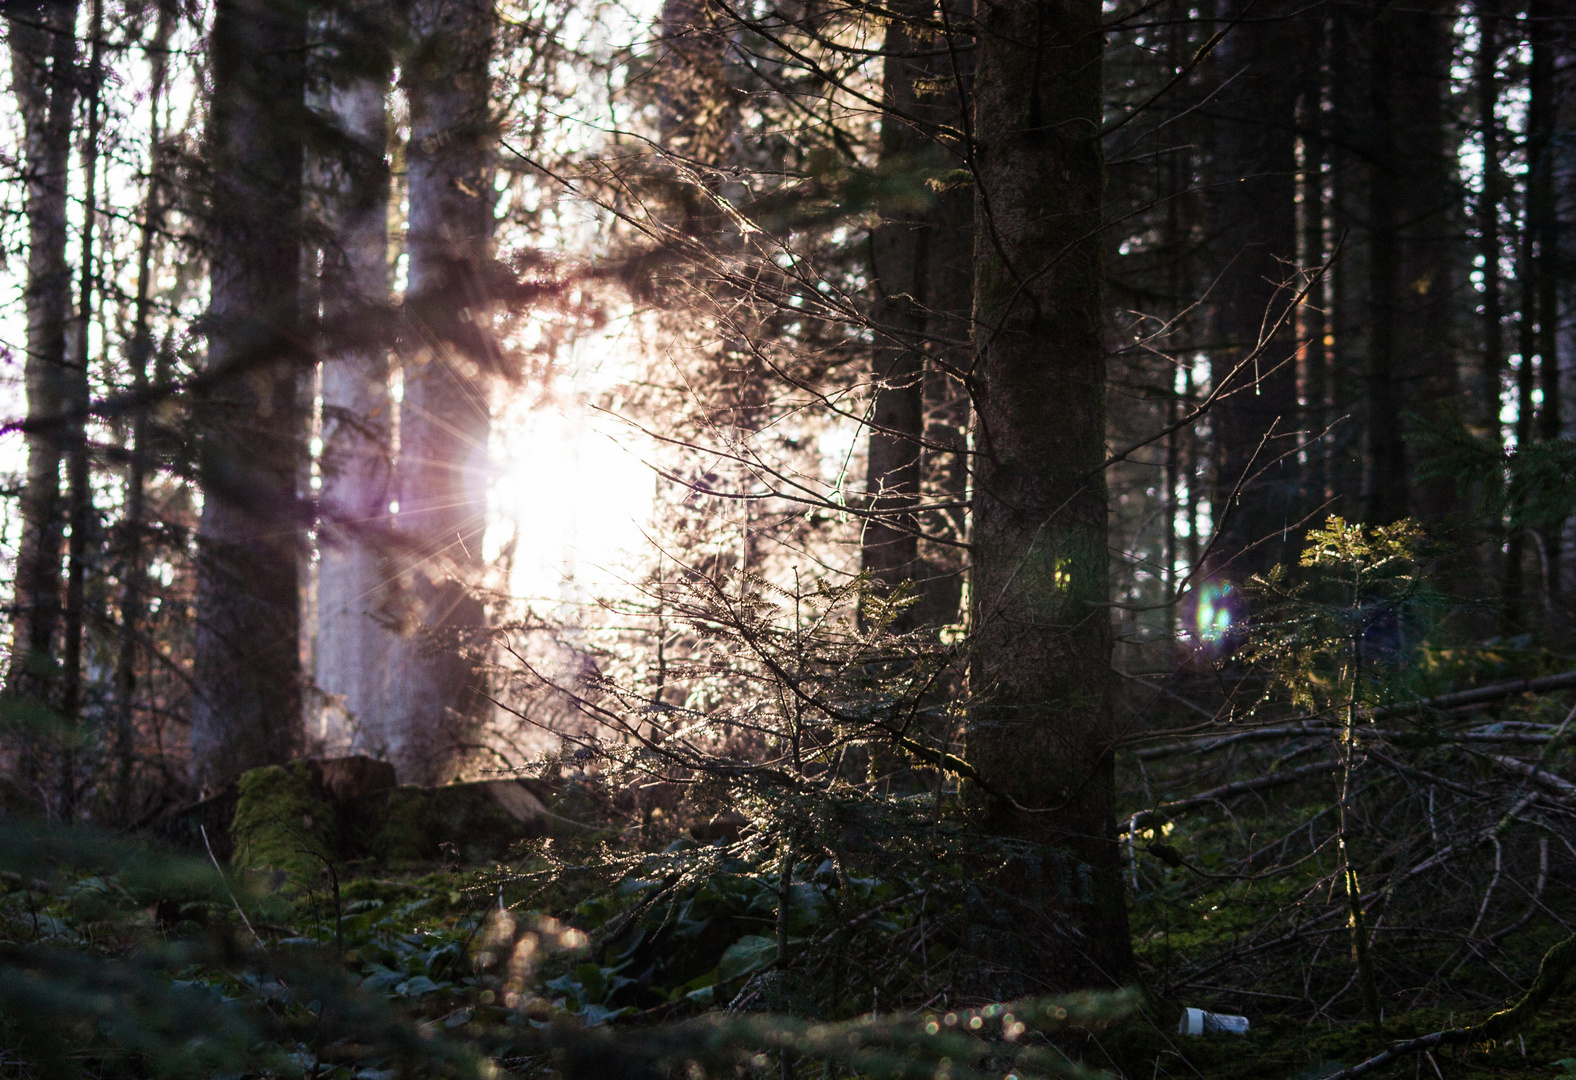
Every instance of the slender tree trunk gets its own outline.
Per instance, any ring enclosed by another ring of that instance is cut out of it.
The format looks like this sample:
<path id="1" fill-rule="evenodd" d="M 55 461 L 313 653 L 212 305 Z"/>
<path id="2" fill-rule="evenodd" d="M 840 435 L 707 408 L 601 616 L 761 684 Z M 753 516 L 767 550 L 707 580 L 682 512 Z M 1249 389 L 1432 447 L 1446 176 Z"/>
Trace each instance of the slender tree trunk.
<path id="1" fill-rule="evenodd" d="M 965 190 L 937 194 L 926 180 L 960 166 L 953 153 L 967 122 L 967 87 L 971 74 L 957 57 L 970 55 L 948 32 L 935 30 L 933 4 L 910 2 L 888 25 L 884 49 L 884 98 L 888 112 L 882 123 L 880 168 L 886 187 L 881 222 L 871 236 L 872 270 L 878 296 L 873 316 L 879 338 L 871 371 L 876 393 L 868 438 L 866 485 L 871 512 L 862 539 L 862 568 L 888 590 L 913 582 L 919 599 L 897 617 L 894 630 L 956 621 L 958 594 L 954 579 L 934 571 L 922 558 L 920 538 L 926 526 L 915 509 L 921 498 L 927 456 L 960 454 L 956 438 L 932 443 L 927 437 L 927 387 L 933 400 L 947 394 L 948 349 L 935 339 L 968 335 L 964 319 L 971 293 L 971 198 Z M 938 370 L 926 357 L 939 354 L 944 366 Z M 945 413 L 950 402 L 937 402 Z"/>
<path id="2" fill-rule="evenodd" d="M 1537 420 L 1538 438 L 1543 441 L 1556 441 L 1562 434 L 1562 385 L 1557 342 L 1560 263 L 1554 162 L 1556 121 L 1554 33 L 1551 5 L 1545 0 L 1534 0 L 1528 11 L 1531 62 L 1529 75 L 1527 224 L 1536 248 L 1531 264 L 1536 313 L 1536 348 L 1539 359 L 1539 384 L 1542 394 Z M 1545 523 L 1540 532 L 1546 569 L 1545 588 L 1552 602 L 1562 593 L 1562 558 L 1564 518 Z"/>
<path id="3" fill-rule="evenodd" d="M 1168 259 L 1165 315 L 1173 326 L 1172 340 L 1165 344 L 1179 367 L 1169 372 L 1171 394 L 1167 402 L 1166 419 L 1168 427 L 1175 427 L 1186 409 L 1190 409 L 1191 361 L 1182 330 L 1189 289 L 1188 227 L 1184 222 L 1184 206 L 1193 185 L 1192 157 L 1186 145 L 1177 145 L 1157 165 L 1157 196 L 1164 200 L 1165 212 L 1163 243 Z M 1179 535 L 1184 524 L 1191 530 L 1191 516 L 1179 492 L 1183 471 L 1185 433 L 1179 429 L 1168 432 L 1165 445 L 1164 471 L 1166 490 L 1164 502 L 1165 525 L 1163 549 L 1167 636 L 1174 638 L 1180 632 L 1182 613 L 1177 592 L 1184 575 L 1179 570 Z M 1180 0 L 1170 0 L 1165 9 L 1167 48 L 1175 72 L 1187 58 L 1189 22 L 1187 8 Z M 1197 482 L 1189 475 L 1188 486 L 1191 493 Z M 1156 150 L 1160 150 L 1160 133 L 1156 131 Z M 1174 135 L 1178 142 L 1185 142 L 1185 137 Z"/>
<path id="4" fill-rule="evenodd" d="M 994 834 L 1035 845 L 1044 857 L 1010 860 L 997 883 L 1018 906 L 1004 916 L 1014 927 L 970 946 L 983 962 L 1029 974 L 1035 986 L 1075 987 L 1109 983 L 1128 977 L 1131 955 L 1114 830 L 1107 492 L 1103 466 L 1106 432 L 1102 244 L 1103 195 L 1101 6 L 1097 0 L 1051 5 L 1022 0 L 985 0 L 978 9 L 975 128 L 978 175 L 975 248 L 976 406 L 969 754 L 983 781 L 984 825 Z M 1074 943 L 1068 923 L 1083 935 Z"/>
<path id="5" fill-rule="evenodd" d="M 386 159 L 388 128 L 386 104 L 391 67 L 386 44 L 359 32 L 359 20 L 336 24 L 327 107 L 345 143 L 327 169 L 326 214 L 331 239 L 323 254 L 321 293 L 326 345 L 322 379 L 322 435 L 316 667 L 316 687 L 331 698 L 326 743 L 333 748 L 356 745 L 356 732 L 377 730 L 386 722 L 388 682 L 395 639 L 390 629 L 390 577 L 397 555 L 389 543 L 393 404 L 385 316 L 389 298 L 388 221 L 391 178 Z"/>
<path id="6" fill-rule="evenodd" d="M 1327 511 L 1329 438 L 1324 434 L 1329 423 L 1330 369 L 1328 346 L 1329 280 L 1327 275 L 1310 295 L 1300 311 L 1298 333 L 1302 343 L 1300 373 L 1303 426 L 1308 440 L 1317 440 L 1307 449 L 1299 508 L 1302 515 L 1314 514 L 1313 524 L 1319 524 Z M 1326 220 L 1327 147 L 1323 129 L 1323 108 L 1325 100 L 1327 19 L 1322 13 L 1311 13 L 1305 38 L 1314 57 L 1303 79 L 1299 109 L 1302 140 L 1300 223 L 1301 244 L 1300 263 L 1306 269 L 1320 265 L 1327 255 Z"/>
<path id="7" fill-rule="evenodd" d="M 1374 134 L 1366 207 L 1369 221 L 1367 415 L 1365 458 L 1365 518 L 1375 523 L 1385 523 L 1406 515 L 1410 479 L 1403 433 L 1402 375 L 1397 369 L 1398 306 L 1400 301 L 1401 243 L 1396 184 L 1400 179 L 1389 172 L 1398 160 L 1394 89 L 1387 67 L 1393 62 L 1397 33 L 1392 12 L 1381 11 L 1372 25 L 1368 110 Z"/>
<path id="8" fill-rule="evenodd" d="M 403 577 L 412 633 L 400 643 L 391 673 L 390 710 L 383 726 L 362 732 L 362 745 L 388 755 L 405 781 L 449 779 L 476 723 L 486 715 L 485 680 L 477 652 L 485 647 L 485 609 L 474 591 L 480 571 L 486 507 L 489 392 L 500 361 L 489 327 L 492 307 L 489 284 L 493 214 L 493 125 L 489 110 L 489 76 L 495 15 L 490 0 L 418 0 L 413 11 L 413 51 L 402 68 L 412 118 L 408 160 L 409 351 L 404 355 L 404 394 L 401 408 L 398 530 L 415 560 Z"/>
<path id="9" fill-rule="evenodd" d="M 77 789 L 77 746 L 81 736 L 85 592 L 89 555 L 89 533 L 93 526 L 92 479 L 86 428 L 86 411 L 90 403 L 90 334 L 94 311 L 96 239 L 103 33 L 102 0 L 91 0 L 87 81 L 87 133 L 81 151 L 85 200 L 79 253 L 77 313 L 68 328 L 69 372 L 73 413 L 78 417 L 69 427 L 67 455 L 69 539 L 64 620 L 62 714 L 72 727 L 63 750 L 59 780 L 61 814 L 69 819 L 75 817 Z"/>
<path id="10" fill-rule="evenodd" d="M 1365 482 L 1365 381 L 1363 341 L 1368 318 L 1363 299 L 1368 249 L 1363 239 L 1362 195 L 1364 183 L 1356 130 L 1364 127 L 1363 86 L 1366 70 L 1361 53 L 1366 21 L 1352 7 L 1334 6 L 1327 13 L 1328 94 L 1331 107 L 1325 115 L 1330 170 L 1328 211 L 1333 239 L 1345 238 L 1340 258 L 1332 268 L 1329 285 L 1331 346 L 1328 351 L 1330 413 L 1335 425 L 1328 442 L 1328 487 L 1334 498 L 1330 511 L 1353 520 L 1362 518 L 1361 496 Z"/>
<path id="11" fill-rule="evenodd" d="M 1533 359 L 1536 347 L 1534 266 L 1532 229 L 1524 226 L 1518 245 L 1517 272 L 1521 287 L 1517 348 L 1519 353 L 1516 375 L 1517 416 L 1513 429 L 1517 453 L 1530 446 L 1534 438 L 1535 402 L 1535 374 Z M 1527 556 L 1527 527 L 1518 524 L 1513 526 L 1506 547 L 1505 581 L 1503 589 L 1507 629 L 1514 631 L 1524 629 L 1529 615 L 1525 582 L 1525 564 Z M 1526 507 L 1519 497 L 1512 502 L 1510 512 L 1513 519 L 1518 518 Z"/>
<path id="12" fill-rule="evenodd" d="M 1523 226 L 1518 246 L 1517 270 L 1520 286 L 1518 321 L 1517 420 L 1514 428 L 1518 452 L 1540 437 L 1558 437 L 1558 362 L 1552 351 L 1545 353 L 1543 276 L 1549 268 L 1542 257 L 1542 245 L 1553 228 L 1544 221 L 1552 212 L 1552 70 L 1542 4 L 1529 11 L 1529 31 L 1533 52 L 1529 81 L 1528 136 L 1527 143 L 1528 175 Z M 1524 629 L 1530 616 L 1525 576 L 1529 533 L 1524 526 L 1514 529 L 1507 545 L 1504 593 L 1508 628 Z M 1558 542 L 1551 529 L 1540 529 L 1547 596 L 1552 597 L 1558 590 Z M 1533 357 L 1542 360 L 1545 400 L 1540 414 L 1535 397 L 1540 373 Z M 1513 516 L 1523 512 L 1525 505 L 1519 501 L 1511 507 Z M 1553 408 L 1546 397 L 1553 388 Z"/>
<path id="13" fill-rule="evenodd" d="M 71 275 L 66 259 L 68 166 L 76 89 L 76 4 L 45 2 L 17 9 L 9 27 L 13 88 L 24 123 L 28 249 L 27 281 L 24 294 L 27 322 L 25 377 L 29 421 L 36 425 L 26 433 L 27 469 L 21 500 L 22 525 L 14 585 L 11 665 L 6 677 L 7 691 L 53 707 L 59 706 L 57 642 L 61 612 L 61 547 L 63 538 L 60 475 L 67 430 L 62 420 L 72 405 L 65 338 L 70 309 Z M 24 738 L 17 764 L 27 776 L 36 772 L 34 740 Z"/>
<path id="14" fill-rule="evenodd" d="M 1290 17 L 1286 7 L 1254 5 L 1253 18 L 1230 29 L 1213 56 L 1223 83 L 1215 105 L 1222 113 L 1210 168 L 1216 313 L 1211 360 L 1212 382 L 1223 391 L 1213 417 L 1217 465 L 1215 560 L 1229 567 L 1229 576 L 1239 579 L 1294 558 L 1301 542 L 1289 531 L 1298 519 L 1299 470 L 1293 450 L 1299 428 L 1295 322 L 1291 319 L 1255 360 L 1251 359 L 1265 332 L 1285 312 L 1293 293 L 1280 286 L 1292 280 L 1297 252 L 1296 152 L 1297 100 L 1302 80 L 1287 64 L 1307 61 L 1310 20 Z M 1230 18 L 1245 18 L 1244 3 L 1231 0 L 1224 13 Z"/>
<path id="15" fill-rule="evenodd" d="M 147 456 L 150 452 L 147 409 L 138 408 L 132 415 L 124 513 L 121 525 L 119 625 L 115 681 L 117 695 L 114 742 L 115 770 L 114 803 L 118 819 L 124 822 L 130 819 L 136 763 L 136 707 L 138 648 L 145 610 L 146 572 L 144 547 Z M 169 42 L 177 14 L 170 0 L 159 4 L 153 40 L 146 51 L 150 69 L 148 178 L 139 237 L 133 331 L 128 350 L 133 392 L 141 395 L 149 387 L 149 366 L 154 350 L 151 324 L 153 249 L 163 218 L 162 171 L 164 167 L 162 117 Z"/>
<path id="16" fill-rule="evenodd" d="M 1499 100 L 1500 14 L 1498 0 L 1477 0 L 1479 44 L 1474 63 L 1476 102 L 1483 149 L 1483 188 L 1477 207 L 1479 254 L 1483 262 L 1482 323 L 1483 352 L 1478 376 L 1479 422 L 1497 442 L 1499 438 L 1501 381 L 1505 362 L 1504 349 L 1499 215 L 1503 182 L 1497 110 Z"/>
<path id="17" fill-rule="evenodd" d="M 1474 62 L 1474 86 L 1483 152 L 1483 187 L 1476 206 L 1476 221 L 1483 278 L 1481 331 L 1482 351 L 1476 388 L 1479 410 L 1474 419 L 1485 435 L 1502 448 L 1501 399 L 1505 362 L 1503 287 L 1501 270 L 1502 244 L 1499 216 L 1505 190 L 1497 110 L 1500 94 L 1498 65 L 1502 53 L 1501 34 L 1502 8 L 1498 0 L 1477 0 L 1476 11 L 1479 40 Z M 1487 565 L 1508 601 L 1511 585 L 1519 592 L 1519 580 L 1512 582 L 1509 564 L 1500 558 L 1505 536 L 1502 520 L 1485 522 L 1490 548 Z"/>
<path id="18" fill-rule="evenodd" d="M 191 750 L 194 779 L 208 791 L 248 768 L 289 760 L 301 745 L 301 686 L 298 554 L 302 527 L 295 494 L 302 444 L 297 385 L 304 352 L 299 323 L 301 174 L 303 161 L 306 11 L 296 0 L 218 0 L 211 39 L 213 85 L 208 137 L 214 176 L 209 238 L 210 292 L 208 371 L 218 376 L 196 404 L 201 430 L 200 463 L 204 495 L 200 532 Z"/>
<path id="19" fill-rule="evenodd" d="M 1438 478 L 1414 489 L 1415 466 L 1407 446 L 1408 415 L 1416 415 L 1424 425 L 1439 421 L 1459 392 L 1451 336 L 1454 189 L 1445 144 L 1445 91 L 1450 53 L 1446 11 L 1439 3 L 1403 4 L 1396 0 L 1375 0 L 1367 35 L 1367 128 L 1369 247 L 1369 333 L 1365 517 L 1378 524 L 1416 512 L 1438 521 L 1456 507 L 1455 482 Z"/>

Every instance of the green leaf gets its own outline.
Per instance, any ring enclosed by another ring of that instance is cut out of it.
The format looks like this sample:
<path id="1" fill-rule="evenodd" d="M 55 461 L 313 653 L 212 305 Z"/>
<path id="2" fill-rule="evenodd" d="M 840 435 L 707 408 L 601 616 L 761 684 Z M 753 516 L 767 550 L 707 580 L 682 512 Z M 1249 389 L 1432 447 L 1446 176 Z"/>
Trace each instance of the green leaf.
<path id="1" fill-rule="evenodd" d="M 757 935 L 749 935 L 738 940 L 725 951 L 717 967 L 718 981 L 723 982 L 750 974 L 763 968 L 775 961 L 777 954 L 777 944 L 775 939 Z"/>

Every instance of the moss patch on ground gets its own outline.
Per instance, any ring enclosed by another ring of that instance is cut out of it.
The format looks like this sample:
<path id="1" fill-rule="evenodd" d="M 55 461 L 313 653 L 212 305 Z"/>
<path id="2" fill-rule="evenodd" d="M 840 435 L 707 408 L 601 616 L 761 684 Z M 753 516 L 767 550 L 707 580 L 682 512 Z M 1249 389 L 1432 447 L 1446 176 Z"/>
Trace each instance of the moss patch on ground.
<path id="1" fill-rule="evenodd" d="M 280 871 L 296 886 L 305 887 L 321 879 L 325 868 L 341 859 L 340 833 L 335 809 L 319 790 L 311 767 L 303 761 L 286 766 L 271 766 L 249 771 L 239 779 L 239 796 L 231 828 L 234 847 L 231 863 L 239 869 Z"/>

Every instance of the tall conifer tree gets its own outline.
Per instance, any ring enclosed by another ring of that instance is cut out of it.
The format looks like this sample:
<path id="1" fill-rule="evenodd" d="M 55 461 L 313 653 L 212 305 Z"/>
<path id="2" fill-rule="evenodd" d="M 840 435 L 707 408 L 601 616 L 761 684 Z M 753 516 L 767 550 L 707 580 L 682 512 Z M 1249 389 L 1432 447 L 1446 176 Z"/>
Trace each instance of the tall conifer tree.
<path id="1" fill-rule="evenodd" d="M 301 213 L 307 8 L 298 0 L 218 0 L 210 40 L 212 87 L 207 137 L 212 175 L 207 243 L 210 272 L 207 378 L 196 405 L 204 499 L 200 531 L 191 749 L 194 779 L 208 789 L 249 768 L 289 760 L 302 745 L 299 560 L 302 531 L 295 489 L 304 446 L 297 377 L 305 355 L 300 331 Z"/>
<path id="2" fill-rule="evenodd" d="M 1056 5 L 1023 0 L 983 0 L 977 12 L 975 316 L 976 406 L 969 756 L 985 783 L 986 823 L 993 833 L 1033 844 L 1039 855 L 1010 863 L 1003 886 L 1018 907 L 1005 915 L 1033 945 L 1002 960 L 1062 988 L 1110 983 L 1128 976 L 1131 960 L 1115 833 L 1107 503 L 1103 271 L 1102 27 L 1099 0 L 1074 0 Z M 1067 920 L 1083 933 L 1075 944 L 1062 925 Z"/>
<path id="3" fill-rule="evenodd" d="M 405 780 L 446 780 L 475 723 L 485 714 L 484 677 L 475 652 L 484 645 L 485 607 L 476 594 L 485 526 L 491 388 L 500 360 L 491 328 L 494 140 L 489 74 L 495 19 L 491 0 L 417 0 L 412 11 L 412 50 L 401 71 L 410 106 L 407 324 L 400 426 L 397 526 L 404 552 L 408 628 L 391 669 L 390 706 L 381 730 L 363 731 L 363 744 L 388 755 Z"/>

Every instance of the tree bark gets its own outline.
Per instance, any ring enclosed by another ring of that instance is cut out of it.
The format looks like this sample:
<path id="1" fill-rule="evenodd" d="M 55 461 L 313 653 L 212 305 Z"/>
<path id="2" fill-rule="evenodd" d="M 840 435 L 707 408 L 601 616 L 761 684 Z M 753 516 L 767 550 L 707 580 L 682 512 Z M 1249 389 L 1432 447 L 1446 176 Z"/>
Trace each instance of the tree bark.
<path id="1" fill-rule="evenodd" d="M 1535 249 L 1530 266 L 1535 297 L 1536 348 L 1539 359 L 1538 379 L 1542 395 L 1537 418 L 1537 434 L 1540 441 L 1557 441 L 1562 435 L 1562 389 L 1557 334 L 1559 320 L 1558 287 L 1561 266 L 1558 245 L 1559 224 L 1555 180 L 1555 139 L 1557 120 L 1555 65 L 1555 28 L 1550 4 L 1545 0 L 1534 0 L 1528 11 L 1528 34 L 1532 53 L 1529 75 L 1527 223 Z M 1547 522 L 1541 530 L 1546 591 L 1552 602 L 1562 593 L 1563 518 Z"/>
<path id="2" fill-rule="evenodd" d="M 978 9 L 975 120 L 977 186 L 975 261 L 976 388 L 969 756 L 984 781 L 984 826 L 995 835 L 1031 844 L 1037 856 L 1012 858 L 997 883 L 1012 903 L 1012 927 L 969 946 L 989 965 L 1023 973 L 1029 987 L 1069 988 L 1111 983 L 1128 977 L 1132 963 L 1114 827 L 1107 498 L 1104 470 L 1106 409 L 1102 282 L 1102 36 L 1099 0 L 1072 0 L 1059 6 L 1022 0 L 985 0 Z"/>
<path id="3" fill-rule="evenodd" d="M 1445 142 L 1445 92 L 1450 56 L 1447 14 L 1439 3 L 1403 4 L 1395 0 L 1374 0 L 1367 14 L 1367 114 L 1356 134 L 1367 161 L 1369 309 L 1365 518 L 1381 524 L 1414 512 L 1438 521 L 1456 507 L 1455 481 L 1446 477 L 1413 487 L 1414 466 L 1406 441 L 1409 413 L 1426 425 L 1438 420 L 1459 391 L 1451 340 L 1453 188 Z"/>
<path id="4" fill-rule="evenodd" d="M 396 555 L 389 542 L 394 402 L 392 398 L 385 318 L 389 299 L 388 219 L 391 179 L 386 157 L 388 130 L 386 103 L 391 66 L 386 44 L 377 39 L 380 28 L 364 34 L 361 19 L 352 19 L 334 27 L 327 110 L 343 140 L 325 172 L 326 221 L 330 241 L 323 254 L 321 293 L 326 350 L 322 378 L 322 431 L 316 685 L 329 698 L 322 735 L 329 750 L 355 747 L 359 730 L 375 731 L 386 722 L 388 682 L 395 639 L 390 628 L 390 578 Z"/>
<path id="5" fill-rule="evenodd" d="M 462 756 L 472 728 L 486 716 L 485 677 L 476 652 L 485 647 L 485 607 L 476 594 L 485 528 L 490 387 L 500 359 L 489 329 L 493 188 L 493 125 L 489 110 L 489 67 L 495 18 L 490 0 L 419 0 L 413 8 L 413 52 L 402 67 L 412 120 L 408 154 L 409 228 L 408 347 L 403 355 L 404 393 L 400 415 L 397 528 L 409 554 L 402 579 L 410 631 L 396 650 L 386 722 L 361 734 L 361 746 L 387 755 L 404 781 L 449 779 Z"/>
<path id="6" fill-rule="evenodd" d="M 872 317 L 878 337 L 871 370 L 875 393 L 867 449 L 866 491 L 873 517 L 867 520 L 861 546 L 862 568 L 887 591 L 912 582 L 918 599 L 895 618 L 893 630 L 956 622 L 959 597 L 957 577 L 923 557 L 921 536 L 946 521 L 924 521 L 915 509 L 927 487 L 935 495 L 962 495 L 962 484 L 946 482 L 955 460 L 963 456 L 962 440 L 950 431 L 966 425 L 966 408 L 951 373 L 963 369 L 946 339 L 967 336 L 967 314 L 972 292 L 972 195 L 961 186 L 937 193 L 932 182 L 961 167 L 959 137 L 966 133 L 971 49 L 962 48 L 950 32 L 935 32 L 933 4 L 910 2 L 898 7 L 885 35 L 883 89 L 887 112 L 883 118 L 879 167 L 886 189 L 881 222 L 871 236 L 871 258 L 876 301 Z M 940 485 L 926 484 L 926 473 L 939 474 Z M 926 422 L 938 411 L 938 424 Z"/>
<path id="7" fill-rule="evenodd" d="M 67 463 L 69 533 L 63 644 L 61 714 L 76 729 L 68 732 L 60 765 L 60 811 L 68 820 L 76 816 L 77 788 L 77 749 L 81 734 L 86 584 L 90 556 L 89 533 L 94 526 L 91 465 L 87 440 L 86 415 L 90 402 L 90 331 L 94 313 L 96 240 L 103 35 L 103 0 L 90 0 L 89 62 L 86 74 L 87 133 L 81 149 L 84 201 L 79 253 L 77 313 L 68 328 L 68 357 L 72 414 L 76 417 L 68 429 Z"/>
<path id="8" fill-rule="evenodd" d="M 1255 361 L 1250 361 L 1264 334 L 1285 311 L 1293 294 L 1281 287 L 1294 277 L 1297 254 L 1296 150 L 1297 100 L 1303 77 L 1292 66 L 1308 58 L 1310 19 L 1291 17 L 1289 5 L 1265 5 L 1233 0 L 1222 14 L 1243 21 L 1229 30 L 1212 57 L 1222 85 L 1214 103 L 1217 135 L 1210 164 L 1215 315 L 1210 375 L 1221 396 L 1213 414 L 1216 457 L 1215 517 L 1217 536 L 1211 561 L 1238 580 L 1296 558 L 1301 538 L 1292 532 L 1299 518 L 1300 472 L 1293 450 L 1300 427 L 1294 321 L 1290 320 Z"/>
<path id="9" fill-rule="evenodd" d="M 9 27 L 14 94 L 24 123 L 28 249 L 27 280 L 24 296 L 27 324 L 25 371 L 28 419 L 39 425 L 26 432 L 27 468 L 20 504 L 22 524 L 14 584 L 11 664 L 6 676 L 7 692 L 53 707 L 59 704 L 57 645 L 61 608 L 63 524 L 60 473 L 67 433 L 64 417 L 71 403 L 66 344 L 72 277 L 66 260 L 68 163 L 76 89 L 74 69 L 76 4 L 45 1 L 17 10 Z M 30 740 L 23 739 L 21 768 L 32 770 Z"/>
<path id="10" fill-rule="evenodd" d="M 1498 64 L 1501 53 L 1501 14 L 1497 0 L 1477 0 L 1478 48 L 1473 64 L 1477 111 L 1483 146 L 1483 186 L 1476 210 L 1480 256 L 1483 261 L 1482 356 L 1477 389 L 1481 411 L 1477 420 L 1497 443 L 1500 438 L 1500 393 L 1505 360 L 1504 352 L 1500 230 L 1499 219 L 1503 181 L 1497 107 L 1500 98 Z"/>
<path id="11" fill-rule="evenodd" d="M 301 521 L 296 495 L 297 475 L 303 449 L 296 376 L 305 361 L 299 323 L 306 24 L 305 8 L 294 0 L 219 0 L 210 41 L 213 87 L 207 138 L 213 173 L 209 233 L 210 299 L 208 371 L 218 376 L 197 402 L 204 501 L 200 527 L 191 753 L 194 781 L 211 791 L 245 769 L 289 760 L 302 745 L 299 568 Z"/>
<path id="12" fill-rule="evenodd" d="M 146 606 L 146 560 L 143 545 L 145 531 L 147 458 L 150 452 L 147 409 L 139 408 L 132 413 L 124 513 L 121 524 L 119 625 L 115 681 L 117 700 L 114 735 L 115 779 L 113 797 L 118 820 L 127 823 L 131 818 L 132 789 L 136 767 L 136 701 L 139 642 Z M 149 366 L 154 350 L 151 324 L 153 247 L 163 219 L 163 137 L 161 113 L 168 62 L 168 46 L 177 15 L 171 0 L 160 0 L 153 40 L 146 50 L 150 70 L 148 179 L 139 238 L 133 332 L 127 350 L 134 394 L 144 394 L 149 387 Z"/>

